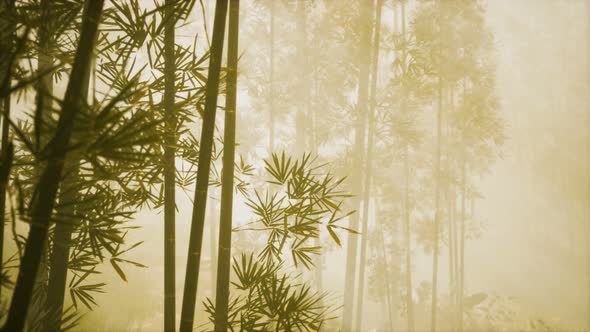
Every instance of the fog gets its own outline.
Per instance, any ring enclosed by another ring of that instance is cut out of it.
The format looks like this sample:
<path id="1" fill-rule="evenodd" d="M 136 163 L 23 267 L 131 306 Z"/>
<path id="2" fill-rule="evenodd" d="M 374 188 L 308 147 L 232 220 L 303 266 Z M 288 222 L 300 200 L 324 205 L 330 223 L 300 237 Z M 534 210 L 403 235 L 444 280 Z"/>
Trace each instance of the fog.
<path id="1" fill-rule="evenodd" d="M 359 0 L 274 1 L 240 0 L 236 120 L 236 135 L 231 254 L 239 262 L 241 253 L 252 254 L 256 262 L 267 261 L 262 252 L 272 242 L 268 231 L 278 226 L 262 224 L 254 206 L 284 189 L 268 168 L 283 155 L 303 164 L 308 152 L 317 168 L 310 168 L 312 176 L 343 178 L 334 188 L 348 195 L 336 196 L 309 218 L 319 233 L 303 233 L 301 242 L 312 251 L 309 266 L 291 250 L 297 249 L 298 233 L 287 235 L 286 245 L 275 259 L 282 262 L 281 271 L 291 274 L 290 285 L 309 285 L 314 292 L 326 292 L 320 303 L 328 308 L 318 331 L 590 331 L 590 0 L 446 0 L 438 1 L 404 0 Z M 141 265 L 120 263 L 123 273 L 113 266 L 108 251 L 86 283 L 105 283 L 89 309 L 78 300 L 74 311 L 82 316 L 73 331 L 164 331 L 164 226 L 163 172 L 147 186 L 158 198 L 125 208 L 132 214 L 123 225 L 136 227 L 125 230 L 123 248 L 142 242 L 121 257 Z M 230 88 L 226 34 L 214 136 L 193 329 L 203 332 L 215 329 L 203 302 L 216 296 L 220 222 L 220 212 L 224 207 L 221 172 Z M 175 280 L 176 326 L 181 319 L 197 165 L 184 145 L 176 151 Z M 213 40 L 216 1 L 195 1 L 189 14 L 176 22 L 175 42 L 201 57 Z M 9 261 L 18 251 L 13 233 L 28 237 L 28 219 L 8 211 L 18 208 L 19 184 L 9 184 L 3 255 L 10 284 L 2 291 L 3 321 L 9 307 L 20 264 Z M 183 107 L 189 120 L 178 125 L 178 140 L 188 132 L 199 140 L 204 125 L 205 91 L 202 99 Z M 34 87 L 20 98 L 13 97 L 11 118 L 29 122 L 36 107 Z M 150 65 L 149 48 L 133 51 L 138 67 L 147 64 L 141 77 L 147 81 L 164 74 Z M 64 75 L 55 79 L 54 94 L 59 101 L 64 97 L 70 65 Z M 107 98 L 107 86 L 94 71 L 94 99 Z M 306 330 L 297 326 L 280 326 L 279 318 L 260 330 Z M 230 300 L 239 293 L 236 273 L 231 269 Z M 375 58 L 375 14 L 380 12 L 379 43 Z M 147 10 L 158 8 L 149 1 L 118 1 L 113 3 L 136 3 Z M 298 201 L 290 181 L 284 203 Z M 143 96 L 141 100 L 155 109 L 165 97 L 156 96 L 156 102 Z M 64 309 L 75 303 L 66 287 Z M 11 179 L 29 176 L 13 167 Z M 192 94 L 177 89 L 176 102 Z M 331 213 L 342 218 L 331 229 Z M 38 68 L 36 56 L 31 55 L 30 68 Z M 204 146 L 193 141 L 194 154 Z M 120 10 L 107 0 L 105 8 Z M 96 64 L 105 63 L 98 50 Z M 68 283 L 78 271 L 69 270 Z M 15 144 L 16 157 L 24 145 Z M 182 77 L 178 60 L 176 78 Z M 250 330 L 236 323 L 235 330 Z M 208 59 L 202 73 L 207 76 Z"/>

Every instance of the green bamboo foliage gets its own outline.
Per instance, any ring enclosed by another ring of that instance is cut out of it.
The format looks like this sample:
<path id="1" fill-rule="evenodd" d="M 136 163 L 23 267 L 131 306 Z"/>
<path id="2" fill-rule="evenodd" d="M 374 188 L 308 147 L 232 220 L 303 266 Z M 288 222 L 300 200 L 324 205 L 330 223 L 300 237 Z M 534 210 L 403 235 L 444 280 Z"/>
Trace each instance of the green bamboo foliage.
<path id="1" fill-rule="evenodd" d="M 229 298 L 232 233 L 232 221 L 234 181 L 236 114 L 238 64 L 238 55 L 240 0 L 230 0 L 229 9 L 228 48 L 228 61 L 227 92 L 224 127 L 224 143 L 220 216 L 219 241 L 217 272 L 215 323 L 214 330 L 223 332 L 228 330 Z"/>
<path id="2" fill-rule="evenodd" d="M 8 226 L 0 225 L 1 295 L 16 287 L 8 317 L 5 331 L 88 330 L 96 323 L 95 307 L 106 305 L 112 282 L 124 281 L 133 293 L 143 281 L 127 269 L 162 265 L 156 257 L 163 257 L 163 295 L 142 286 L 143 308 L 163 301 L 163 314 L 139 310 L 129 313 L 129 321 L 176 331 L 175 264 L 177 236 L 176 214 L 186 212 L 179 189 L 195 188 L 179 330 L 311 331 L 416 330 L 465 331 L 502 328 L 502 300 L 473 288 L 470 261 L 473 240 L 484 231 L 476 210 L 478 178 L 490 168 L 504 139 L 495 90 L 492 35 L 485 26 L 485 8 L 480 1 L 465 0 L 219 1 L 173 0 L 110 0 L 103 8 L 102 1 L 64 0 L 0 1 L 0 97 L 3 106 L 0 180 L 0 213 Z M 136 248 L 155 237 L 140 230 L 138 214 L 163 212 L 163 231 L 145 262 L 131 260 Z M 203 22 L 205 31 L 214 6 L 212 43 L 193 28 Z M 227 69 L 222 64 L 226 18 L 229 14 Z M 213 296 L 197 306 L 198 288 L 209 287 Z M 210 221 L 211 247 L 203 249 L 205 219 Z M 224 125 L 216 127 L 216 107 L 224 109 Z M 549 327 L 542 321 L 534 321 L 529 330 Z M 211 264 L 201 264 L 202 253 L 209 251 Z M 345 245 L 346 256 L 328 252 Z M 221 193 L 220 205 L 206 204 Z M 225 105 L 218 105 L 219 94 L 225 95 Z M 106 329 L 132 329 L 114 324 Z M 238 55 L 238 36 L 244 52 Z"/>
<path id="3" fill-rule="evenodd" d="M 320 330 L 326 322 L 334 318 L 332 314 L 333 308 L 322 304 L 326 299 L 326 293 L 314 293 L 309 285 L 298 283 L 295 275 L 281 272 L 281 264 L 266 264 L 255 259 L 253 255 L 242 254 L 239 259 L 234 258 L 232 266 L 236 278 L 232 283 L 235 289 L 233 298 L 229 304 L 228 313 L 227 330 L 256 331 L 309 331 Z M 217 312 L 209 300 L 205 305 L 206 312 L 212 317 L 216 317 Z"/>
<path id="4" fill-rule="evenodd" d="M 312 159 L 310 154 L 304 154 L 300 159 L 288 158 L 284 152 L 279 155 L 274 153 L 269 159 L 264 159 L 265 170 L 269 177 L 264 180 L 267 186 L 264 191 L 256 189 L 247 199 L 246 205 L 252 209 L 256 219 L 236 230 L 254 230 L 268 233 L 262 249 L 259 255 L 259 259 L 269 264 L 281 262 L 290 256 L 294 264 L 310 270 L 313 266 L 313 257 L 321 252 L 321 247 L 313 244 L 314 240 L 319 237 L 320 226 L 324 226 L 331 238 L 340 247 L 341 241 L 338 232 L 342 230 L 357 235 L 357 231 L 343 226 L 339 223 L 344 219 L 355 214 L 355 211 L 346 211 L 343 206 L 352 195 L 343 189 L 345 178 L 339 178 L 331 172 L 326 170 L 327 164 L 319 164 Z"/>
<path id="5" fill-rule="evenodd" d="M 206 89 L 206 96 L 201 135 L 193 212 L 191 223 L 183 300 L 181 313 L 180 332 L 192 331 L 193 327 L 202 246 L 209 178 L 213 141 L 219 84 L 227 8 L 227 0 L 217 2 L 215 12 L 208 78 Z"/>
<path id="6" fill-rule="evenodd" d="M 81 99 L 83 86 L 83 80 L 88 70 L 98 28 L 103 2 L 104 1 L 88 1 L 80 38 L 70 80 L 67 89 L 62 112 L 56 133 L 48 145 L 48 156 L 47 164 L 38 182 L 35 196 L 33 200 L 31 211 L 33 227 L 31 229 L 25 250 L 9 313 L 8 319 L 4 328 L 7 331 L 19 331 L 23 330 L 31 299 L 35 279 L 39 266 L 47 235 L 50 219 L 59 185 L 59 178 L 55 174 L 61 174 L 76 113 L 82 103 Z"/>
<path id="7" fill-rule="evenodd" d="M 131 194 L 131 188 L 138 184 L 150 187 L 150 177 L 145 177 L 140 184 L 133 180 L 147 169 L 157 148 L 156 142 L 159 138 L 156 132 L 148 130 L 158 125 L 159 118 L 148 119 L 136 97 L 144 95 L 145 90 L 138 81 L 136 75 L 129 72 L 129 61 L 120 57 L 112 60 L 113 48 L 109 49 L 104 33 L 97 48 L 101 50 L 99 59 L 101 66 L 93 73 L 93 98 L 97 95 L 96 82 L 99 78 L 119 92 L 101 103 L 84 104 L 79 117 L 85 120 L 75 123 L 72 139 L 78 148 L 68 156 L 54 218 L 56 225 L 48 244 L 50 255 L 49 277 L 47 287 L 47 311 L 36 310 L 36 323 L 46 326 L 63 325 L 65 320 L 80 312 L 78 304 L 90 310 L 97 304 L 93 294 L 103 292 L 104 283 L 92 283 L 90 275 L 99 272 L 94 270 L 105 256 L 111 256 L 109 263 L 123 281 L 127 279 L 121 264 L 130 264 L 144 268 L 142 264 L 126 260 L 122 255 L 128 250 L 123 248 L 126 228 L 122 223 L 129 220 L 131 215 L 130 206 L 151 200 L 150 194 Z M 114 2 L 118 12 L 108 11 L 103 22 L 111 31 L 122 30 L 146 31 L 145 21 L 134 19 L 141 18 L 136 1 L 122 6 Z M 125 33 L 118 36 L 129 41 L 115 50 L 125 55 L 132 49 L 140 48 L 144 40 L 140 34 L 130 35 Z M 58 5 L 53 3 L 45 9 L 50 11 L 45 17 L 55 17 L 64 11 Z M 46 119 L 38 126 L 39 137 L 47 136 L 44 132 L 51 128 L 51 122 Z M 73 306 L 61 313 L 66 293 L 69 293 Z M 127 185 L 117 188 L 108 183 L 115 179 Z M 105 204 L 101 205 L 102 209 L 92 205 L 96 199 L 102 199 Z M 72 278 L 70 284 L 66 282 L 68 272 Z M 76 7 L 68 12 L 76 16 Z M 84 80 L 87 88 L 89 80 L 89 74 Z M 63 45 L 56 45 L 55 49 L 59 52 Z M 88 162 L 92 167 L 79 167 Z M 109 160 L 104 163 L 99 162 L 99 158 Z M 140 243 L 130 245 L 131 250 Z M 130 18 L 132 22 L 126 22 L 124 18 Z M 54 96 L 45 96 L 48 100 Z M 51 112 L 51 107 L 44 112 Z M 87 123 L 94 124 L 88 128 Z"/>
<path id="8" fill-rule="evenodd" d="M 337 178 L 327 170 L 327 165 L 315 163 L 307 153 L 297 160 L 282 154 L 265 159 L 264 181 L 267 185 L 267 191 L 263 193 L 256 189 L 248 188 L 248 204 L 256 218 L 244 226 L 234 228 L 235 232 L 256 232 L 264 241 L 260 245 L 260 251 L 254 256 L 252 249 L 253 245 L 249 244 L 239 258 L 234 255 L 233 264 L 232 295 L 225 308 L 220 306 L 218 298 L 215 306 L 209 298 L 205 303 L 205 309 L 215 325 L 225 324 L 226 330 L 299 331 L 319 330 L 332 318 L 336 308 L 328 301 L 327 294 L 312 290 L 308 283 L 298 281 L 298 275 L 284 271 L 288 262 L 309 270 L 313 269 L 314 256 L 321 252 L 322 247 L 316 245 L 320 229 L 325 228 L 336 245 L 341 246 L 339 233 L 343 231 L 357 233 L 341 225 L 341 221 L 355 212 L 344 212 L 341 208 L 351 196 L 342 190 L 344 179 Z M 225 323 L 219 323 L 219 310 L 227 310 Z M 322 245 L 330 244 L 326 240 Z"/>

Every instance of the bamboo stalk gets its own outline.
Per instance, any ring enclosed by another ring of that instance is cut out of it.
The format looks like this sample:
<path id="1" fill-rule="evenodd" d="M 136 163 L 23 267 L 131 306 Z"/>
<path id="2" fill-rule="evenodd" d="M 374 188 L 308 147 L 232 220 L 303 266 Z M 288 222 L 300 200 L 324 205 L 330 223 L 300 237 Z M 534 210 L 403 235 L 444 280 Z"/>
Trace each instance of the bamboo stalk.
<path id="1" fill-rule="evenodd" d="M 225 113 L 224 144 L 221 199 L 220 223 L 217 274 L 215 331 L 224 332 L 228 330 L 228 310 L 231 258 L 232 221 L 234 180 L 235 146 L 236 116 L 237 84 L 239 27 L 239 0 L 230 0 L 229 10 L 228 53 L 228 75 L 226 108 Z"/>
<path id="2" fill-rule="evenodd" d="M 86 4 L 80 37 L 70 78 L 66 91 L 62 110 L 55 135 L 48 145 L 49 158 L 36 186 L 36 192 L 33 198 L 31 212 L 32 222 L 16 284 L 6 324 L 4 328 L 5 331 L 22 331 L 30 304 L 35 280 L 47 238 L 49 224 L 57 193 L 60 183 L 60 177 L 54 175 L 62 173 L 64 163 L 75 117 L 81 107 L 82 101 L 83 80 L 90 65 L 100 18 L 104 2 L 103 0 L 88 0 Z"/>
<path id="3" fill-rule="evenodd" d="M 12 156 L 8 154 L 9 150 L 9 120 L 11 109 L 11 97 L 9 93 L 2 99 L 2 108 L 3 114 L 0 118 L 2 119 L 1 146 L 0 155 L 2 159 L 2 167 L 5 172 L 6 170 L 6 178 L 3 177 L 0 183 L 0 276 L 2 275 L 3 265 L 4 232 L 6 208 L 6 192 L 8 184 L 10 166 L 8 165 L 9 159 L 12 159 Z M 7 13 L 13 13 L 15 8 L 14 0 L 9 1 L 5 1 L 0 4 Z M 9 34 L 10 38 L 7 47 L 12 50 L 14 47 L 14 40 L 16 40 L 16 36 L 15 31 L 16 27 L 13 23 Z M 11 74 L 11 68 L 5 68 L 7 76 Z M 0 300 L 1 296 L 2 287 L 0 287 Z"/>
<path id="4" fill-rule="evenodd" d="M 175 282 L 176 278 L 175 267 L 175 214 L 176 210 L 175 189 L 175 177 L 176 173 L 175 164 L 176 126 L 175 103 L 175 27 L 174 6 L 177 0 L 165 0 L 165 7 L 166 23 L 164 29 L 164 93 L 163 98 L 165 117 L 164 175 L 164 332 L 175 332 L 176 305 Z"/>
<path id="5" fill-rule="evenodd" d="M 369 106 L 367 115 L 368 121 L 368 136 L 366 158 L 365 178 L 364 180 L 365 186 L 363 194 L 363 219 L 361 244 L 360 253 L 359 274 L 358 289 L 356 331 L 362 331 L 362 327 L 365 274 L 368 229 L 369 207 L 370 199 L 372 166 L 375 124 L 375 117 L 374 115 L 376 106 L 379 51 L 381 16 L 383 0 L 377 0 L 375 18 L 376 16 L 375 24 L 373 45 L 371 82 Z"/>
<path id="6" fill-rule="evenodd" d="M 269 77 L 269 154 L 274 150 L 275 123 L 274 114 L 275 110 L 274 91 L 274 65 L 275 49 L 274 51 L 275 44 L 274 40 L 275 36 L 275 1 L 271 1 L 270 6 L 270 39 L 269 56 L 270 60 Z"/>
<path id="7" fill-rule="evenodd" d="M 222 56 L 228 3 L 228 0 L 219 0 L 216 4 L 210 60 L 206 90 L 206 97 L 200 143 L 197 177 L 194 199 L 194 204 L 191 223 L 183 300 L 181 312 L 180 332 L 192 332 L 194 319 L 199 276 L 207 197 L 209 182 L 209 177 L 215 126 L 215 119 L 217 104 Z"/>
<path id="8" fill-rule="evenodd" d="M 358 116 L 356 122 L 355 134 L 354 153 L 357 157 L 353 161 L 353 169 L 361 170 L 362 166 L 362 156 L 365 140 L 365 123 L 363 115 L 368 109 L 368 100 L 369 78 L 370 64 L 371 58 L 370 49 L 371 27 L 369 23 L 373 10 L 373 1 L 368 1 L 360 0 L 360 17 L 362 24 L 359 80 L 358 101 L 357 112 Z M 344 296 L 344 303 L 342 325 L 342 331 L 347 332 L 352 331 L 354 310 L 354 294 L 357 265 L 358 238 L 356 234 L 349 231 L 347 245 L 347 253 Z M 351 178 L 352 186 L 354 192 L 360 192 L 362 187 L 362 177 L 358 175 Z M 354 213 L 350 218 L 349 229 L 358 230 L 359 218 L 358 213 Z M 353 206 L 361 206 L 359 198 L 353 198 Z"/>

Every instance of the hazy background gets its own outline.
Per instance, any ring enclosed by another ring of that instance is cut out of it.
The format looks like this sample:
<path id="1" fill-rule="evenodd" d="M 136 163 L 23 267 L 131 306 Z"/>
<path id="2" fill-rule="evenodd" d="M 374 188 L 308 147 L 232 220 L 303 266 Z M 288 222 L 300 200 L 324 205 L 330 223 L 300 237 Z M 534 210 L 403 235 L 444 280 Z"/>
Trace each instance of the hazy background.
<path id="1" fill-rule="evenodd" d="M 495 35 L 497 54 L 497 93 L 501 101 L 501 113 L 506 123 L 507 140 L 502 149 L 503 158 L 495 162 L 489 174 L 476 181 L 483 198 L 475 203 L 476 216 L 487 226 L 480 239 L 468 241 L 466 245 L 466 289 L 508 297 L 525 312 L 559 320 L 570 326 L 590 331 L 590 0 L 489 0 L 486 18 Z M 163 253 L 162 249 L 163 215 L 150 211 L 143 211 L 137 215 L 137 222 L 143 229 L 135 231 L 130 238 L 146 240 L 130 257 L 150 266 L 146 269 L 128 268 L 128 283 L 122 282 L 111 269 L 105 268 L 108 277 L 107 293 L 98 296 L 99 306 L 87 315 L 85 325 L 106 331 L 125 329 L 160 330 L 162 325 L 163 291 Z M 177 298 L 180 308 L 191 206 L 189 195 L 179 192 L 177 196 L 180 210 L 177 216 Z M 340 300 L 344 278 L 345 249 L 331 253 L 324 275 L 324 285 Z M 431 263 L 427 256 L 415 258 L 414 284 L 430 279 Z M 383 316 L 379 304 L 367 300 L 365 326 L 370 326 Z M 253 117 L 247 91 L 241 89 L 238 113 Z M 199 291 L 199 297 L 211 295 L 211 272 L 203 271 Z M 444 251 L 441 263 L 441 288 L 447 286 Z M 238 221 L 246 218 L 243 207 L 237 206 L 235 216 Z M 238 137 L 250 135 L 249 129 L 238 124 Z M 209 257 L 210 244 L 205 241 L 205 259 Z M 241 40 L 241 48 L 247 52 L 248 40 Z M 195 20 L 189 27 L 200 27 L 203 23 Z M 209 1 L 209 18 L 212 17 L 213 1 Z M 242 10 L 243 19 L 248 20 L 248 13 Z"/>

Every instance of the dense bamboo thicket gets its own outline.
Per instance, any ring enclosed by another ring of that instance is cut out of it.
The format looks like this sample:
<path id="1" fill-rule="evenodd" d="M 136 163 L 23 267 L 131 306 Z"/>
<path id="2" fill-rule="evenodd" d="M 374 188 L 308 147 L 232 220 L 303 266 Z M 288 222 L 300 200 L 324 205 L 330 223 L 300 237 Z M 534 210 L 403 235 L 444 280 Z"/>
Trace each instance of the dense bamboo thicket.
<path id="1" fill-rule="evenodd" d="M 0 327 L 2 331 L 450 331 L 586 331 L 590 329 L 590 175 L 590 5 L 587 1 L 427 0 L 0 0 Z"/>

